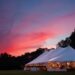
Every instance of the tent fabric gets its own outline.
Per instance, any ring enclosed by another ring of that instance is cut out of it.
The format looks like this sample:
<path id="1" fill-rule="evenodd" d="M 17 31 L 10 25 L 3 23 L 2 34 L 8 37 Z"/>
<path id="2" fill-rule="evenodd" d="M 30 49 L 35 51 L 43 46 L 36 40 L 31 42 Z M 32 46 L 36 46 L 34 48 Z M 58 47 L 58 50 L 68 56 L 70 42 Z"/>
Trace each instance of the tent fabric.
<path id="1" fill-rule="evenodd" d="M 35 59 L 28 63 L 29 64 L 42 63 L 48 61 L 48 60 L 50 56 L 49 55 L 53 53 L 55 50 L 53 49 L 49 51 L 46 51 L 39 56 Z"/>
<path id="2" fill-rule="evenodd" d="M 65 61 L 75 61 L 75 50 L 69 46 L 67 47 L 62 49 L 60 53 L 57 53 L 56 51 L 55 55 L 54 53 L 51 59 L 48 61 L 62 61 L 60 62 Z"/>
<path id="3" fill-rule="evenodd" d="M 43 63 L 51 61 L 62 61 L 60 62 L 67 61 L 75 61 L 75 49 L 71 48 L 73 47 L 67 46 L 69 47 L 62 48 L 60 47 L 54 50 L 47 51 L 42 54 L 35 59 L 29 63 L 27 64 L 34 64 L 39 63 Z"/>
<path id="4" fill-rule="evenodd" d="M 48 62 L 48 61 L 52 55 L 52 54 L 56 52 L 56 50 L 59 50 L 62 48 L 60 47 L 55 50 L 56 49 L 53 49 L 49 51 L 47 51 L 42 54 L 35 59 L 29 63 L 27 64 L 32 64 L 39 63 Z"/>
<path id="5" fill-rule="evenodd" d="M 38 63 L 41 59 L 42 57 L 43 59 L 43 55 L 44 56 L 49 52 L 47 51 L 46 51 L 40 55 L 36 58 L 27 64 L 31 64 Z"/>

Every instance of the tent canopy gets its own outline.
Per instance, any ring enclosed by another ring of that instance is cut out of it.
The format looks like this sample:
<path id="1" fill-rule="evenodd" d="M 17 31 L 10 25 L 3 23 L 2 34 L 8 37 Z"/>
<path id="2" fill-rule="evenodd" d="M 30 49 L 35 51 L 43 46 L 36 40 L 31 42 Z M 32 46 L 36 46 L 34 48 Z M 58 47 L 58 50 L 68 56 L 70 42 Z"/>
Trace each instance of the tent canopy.
<path id="1" fill-rule="evenodd" d="M 44 56 L 49 52 L 47 51 L 46 51 L 39 56 L 27 64 L 32 64 L 39 63 Z"/>
<path id="2" fill-rule="evenodd" d="M 61 61 L 59 62 L 68 61 L 75 61 L 75 49 L 71 48 L 73 47 L 68 46 L 64 48 L 62 48 L 60 47 L 54 50 L 46 51 L 35 59 L 29 63 L 27 64 L 32 64 L 43 63 L 51 61 Z"/>
<path id="3" fill-rule="evenodd" d="M 48 60 L 51 61 L 62 61 L 60 62 L 65 61 L 75 61 L 75 51 L 72 47 L 68 46 L 68 47 L 62 49 L 60 53 L 57 53 L 56 51 L 55 55 L 54 53 L 51 59 Z"/>

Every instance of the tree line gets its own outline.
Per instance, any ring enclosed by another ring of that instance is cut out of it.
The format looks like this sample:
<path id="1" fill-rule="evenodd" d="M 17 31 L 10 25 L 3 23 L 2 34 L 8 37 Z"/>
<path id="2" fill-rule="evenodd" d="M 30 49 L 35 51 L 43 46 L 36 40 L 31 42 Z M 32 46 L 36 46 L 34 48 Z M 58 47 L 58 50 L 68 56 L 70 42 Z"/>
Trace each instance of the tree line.
<path id="1" fill-rule="evenodd" d="M 47 49 L 44 48 L 38 48 L 37 50 L 30 53 L 26 53 L 23 55 L 17 57 L 13 56 L 10 55 L 6 53 L 0 54 L 0 70 L 19 70 L 24 69 L 24 65 L 31 61 L 37 57 L 41 54 Z M 75 29 L 74 32 L 71 33 L 70 37 L 68 37 L 64 40 L 62 40 L 59 42 L 58 42 L 57 46 L 60 47 L 65 47 L 69 45 L 73 48 L 75 49 Z"/>
<path id="2" fill-rule="evenodd" d="M 43 53 L 45 49 L 43 48 L 38 48 L 37 50 L 30 53 L 26 53 L 23 55 L 17 57 L 13 56 L 10 55 L 6 53 L 0 54 L 0 70 L 19 70 L 24 69 L 24 65 L 31 61 L 37 57 L 42 53 Z"/>

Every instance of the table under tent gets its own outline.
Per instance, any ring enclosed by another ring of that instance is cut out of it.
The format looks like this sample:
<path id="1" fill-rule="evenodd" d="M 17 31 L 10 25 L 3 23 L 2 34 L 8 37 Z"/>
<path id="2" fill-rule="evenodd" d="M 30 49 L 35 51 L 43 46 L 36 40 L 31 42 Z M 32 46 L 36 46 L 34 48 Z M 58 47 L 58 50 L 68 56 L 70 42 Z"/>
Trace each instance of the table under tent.
<path id="1" fill-rule="evenodd" d="M 26 64 L 24 68 L 24 70 L 33 71 L 42 71 L 40 70 L 45 71 L 66 71 L 68 69 L 75 69 L 75 49 L 71 48 L 73 47 L 68 46 L 64 48 L 62 48 L 60 47 L 54 50 L 46 51 L 42 54 L 32 61 Z"/>

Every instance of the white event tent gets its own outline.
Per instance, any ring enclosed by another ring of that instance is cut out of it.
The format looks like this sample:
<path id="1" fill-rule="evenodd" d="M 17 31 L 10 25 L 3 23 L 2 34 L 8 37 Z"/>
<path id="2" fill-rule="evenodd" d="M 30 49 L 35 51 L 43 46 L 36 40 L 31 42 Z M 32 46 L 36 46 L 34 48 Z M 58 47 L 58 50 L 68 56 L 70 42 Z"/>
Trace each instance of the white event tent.
<path id="1" fill-rule="evenodd" d="M 64 67 L 64 69 L 75 68 L 75 49 L 71 48 L 73 47 L 68 46 L 64 48 L 62 48 L 60 47 L 53 50 L 47 51 L 46 51 L 35 59 L 27 64 L 25 66 L 24 70 L 48 70 L 48 71 L 53 69 L 57 69 L 55 70 L 59 69 L 63 69 Z"/>

